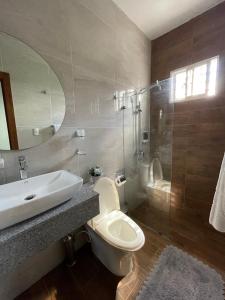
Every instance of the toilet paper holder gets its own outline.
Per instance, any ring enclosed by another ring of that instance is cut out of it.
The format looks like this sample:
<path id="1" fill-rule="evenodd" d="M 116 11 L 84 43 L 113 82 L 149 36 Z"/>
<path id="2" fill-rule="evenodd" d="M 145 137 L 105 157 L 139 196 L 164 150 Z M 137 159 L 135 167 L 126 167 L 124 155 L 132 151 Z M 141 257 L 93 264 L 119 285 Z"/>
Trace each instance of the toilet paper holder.
<path id="1" fill-rule="evenodd" d="M 115 179 L 115 184 L 119 187 L 125 184 L 126 183 L 126 179 L 125 175 L 118 175 Z"/>

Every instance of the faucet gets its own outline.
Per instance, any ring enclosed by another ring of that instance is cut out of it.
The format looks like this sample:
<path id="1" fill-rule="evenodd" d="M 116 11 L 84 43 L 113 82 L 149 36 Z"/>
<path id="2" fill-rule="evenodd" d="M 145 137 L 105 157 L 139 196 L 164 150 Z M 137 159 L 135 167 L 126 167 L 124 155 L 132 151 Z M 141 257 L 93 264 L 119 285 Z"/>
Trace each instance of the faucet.
<path id="1" fill-rule="evenodd" d="M 20 179 L 23 180 L 28 178 L 27 165 L 27 164 L 25 156 L 19 156 L 18 159 L 19 165 L 20 175 Z"/>

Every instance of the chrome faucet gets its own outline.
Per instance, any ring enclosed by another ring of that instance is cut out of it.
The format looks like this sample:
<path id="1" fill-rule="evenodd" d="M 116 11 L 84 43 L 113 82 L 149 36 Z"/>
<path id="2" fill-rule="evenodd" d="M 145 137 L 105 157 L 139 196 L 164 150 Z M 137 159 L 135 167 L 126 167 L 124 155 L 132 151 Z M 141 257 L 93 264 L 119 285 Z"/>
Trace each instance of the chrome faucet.
<path id="1" fill-rule="evenodd" d="M 19 156 L 18 158 L 20 174 L 20 179 L 23 180 L 28 178 L 27 166 L 28 168 L 25 156 Z"/>

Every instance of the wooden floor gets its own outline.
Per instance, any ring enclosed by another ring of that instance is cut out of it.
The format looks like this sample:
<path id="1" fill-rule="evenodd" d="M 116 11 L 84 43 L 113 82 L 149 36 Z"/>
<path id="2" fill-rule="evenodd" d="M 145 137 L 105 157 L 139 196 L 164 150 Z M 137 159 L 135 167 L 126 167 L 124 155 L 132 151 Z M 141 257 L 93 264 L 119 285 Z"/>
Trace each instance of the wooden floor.
<path id="1" fill-rule="evenodd" d="M 144 280 L 154 266 L 162 250 L 171 243 L 162 236 L 150 230 L 143 225 L 142 227 L 144 231 L 146 239 L 146 242 L 143 248 L 134 254 L 134 271 L 122 279 L 112 274 L 96 259 L 92 253 L 89 245 L 86 246 L 78 252 L 77 263 L 74 267 L 68 268 L 63 264 L 56 268 L 16 299 L 17 300 L 96 300 L 134 300 Z"/>

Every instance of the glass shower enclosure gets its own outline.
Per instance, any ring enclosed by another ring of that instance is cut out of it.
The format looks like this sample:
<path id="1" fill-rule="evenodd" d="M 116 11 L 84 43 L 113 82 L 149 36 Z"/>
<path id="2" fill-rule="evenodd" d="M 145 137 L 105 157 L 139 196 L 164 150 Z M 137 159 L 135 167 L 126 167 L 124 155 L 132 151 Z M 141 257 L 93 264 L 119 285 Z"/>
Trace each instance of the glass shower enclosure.
<path id="1" fill-rule="evenodd" d="M 125 204 L 129 215 L 143 225 L 163 234 L 169 235 L 170 226 L 169 222 L 170 218 L 171 186 L 172 162 L 172 133 L 174 104 L 170 101 L 170 78 L 156 83 L 147 88 L 137 91 L 130 91 L 123 95 L 123 125 L 124 159 L 125 173 L 127 180 L 124 189 Z"/>

